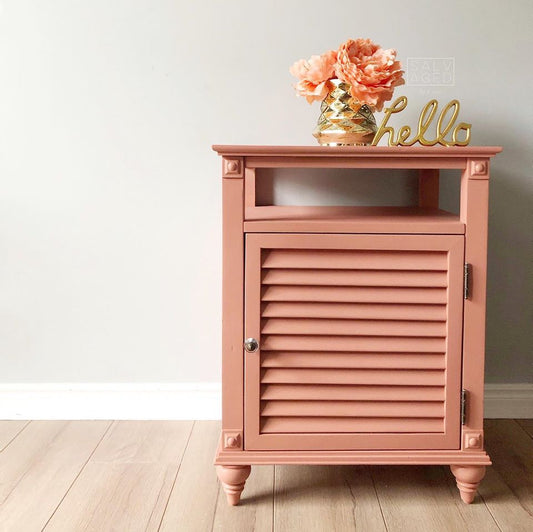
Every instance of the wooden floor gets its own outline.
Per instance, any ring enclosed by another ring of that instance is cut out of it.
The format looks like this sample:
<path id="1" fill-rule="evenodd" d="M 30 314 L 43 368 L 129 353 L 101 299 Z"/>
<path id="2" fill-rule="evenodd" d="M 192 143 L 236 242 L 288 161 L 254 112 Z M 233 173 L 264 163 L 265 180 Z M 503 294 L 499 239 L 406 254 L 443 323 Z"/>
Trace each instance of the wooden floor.
<path id="1" fill-rule="evenodd" d="M 461 502 L 448 467 L 436 466 L 269 466 L 253 467 L 239 507 L 229 507 L 217 482 L 212 462 L 219 433 L 219 422 L 157 421 L 0 421 L 0 530 L 9 532 L 56 531 L 184 531 L 318 531 L 410 532 L 469 531 L 475 532 L 506 531 L 533 531 L 533 420 L 486 420 L 485 437 L 494 465 L 488 469 L 474 504 L 468 506 Z"/>

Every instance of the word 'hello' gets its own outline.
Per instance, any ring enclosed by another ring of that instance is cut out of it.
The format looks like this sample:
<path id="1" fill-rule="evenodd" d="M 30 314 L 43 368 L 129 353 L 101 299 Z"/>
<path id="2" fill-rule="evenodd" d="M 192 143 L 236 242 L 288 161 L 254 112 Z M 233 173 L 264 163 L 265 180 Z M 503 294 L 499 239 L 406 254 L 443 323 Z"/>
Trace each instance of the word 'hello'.
<path id="1" fill-rule="evenodd" d="M 433 120 L 438 108 L 438 102 L 434 99 L 428 102 L 421 111 L 418 123 L 418 129 L 416 135 L 409 140 L 411 134 L 411 130 L 410 126 L 404 125 L 399 129 L 396 139 L 394 129 L 386 125 L 391 115 L 404 110 L 407 105 L 407 97 L 401 96 L 394 101 L 391 107 L 385 109 L 385 115 L 381 124 L 372 142 L 372 146 L 376 146 L 381 138 L 387 133 L 389 134 L 388 146 L 410 146 L 418 142 L 422 145 L 427 146 L 432 146 L 438 144 L 445 146 L 465 146 L 469 144 L 471 132 L 471 124 L 460 122 L 454 127 L 456 119 L 460 109 L 460 105 L 458 100 L 451 100 L 442 110 L 437 121 L 436 128 L 436 138 L 432 139 L 428 139 L 424 136 Z M 462 141 L 457 138 L 460 131 L 465 131 L 465 137 Z M 446 137 L 451 130 L 451 140 L 447 140 Z M 447 114 L 452 110 L 451 115 L 447 119 Z"/>

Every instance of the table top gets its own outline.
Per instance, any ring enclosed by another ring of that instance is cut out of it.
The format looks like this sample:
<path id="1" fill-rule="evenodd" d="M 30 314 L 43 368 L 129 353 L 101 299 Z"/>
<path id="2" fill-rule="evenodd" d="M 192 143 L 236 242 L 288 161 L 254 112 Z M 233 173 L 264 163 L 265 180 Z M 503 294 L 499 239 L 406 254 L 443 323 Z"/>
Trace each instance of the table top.
<path id="1" fill-rule="evenodd" d="M 212 149 L 220 155 L 227 156 L 284 156 L 355 157 L 359 156 L 370 157 L 379 157 L 388 156 L 417 158 L 432 157 L 446 158 L 481 157 L 491 157 L 502 151 L 502 147 L 496 146 L 455 146 L 451 147 L 437 146 L 398 146 L 394 147 L 384 146 L 341 146 L 335 147 L 315 145 L 311 146 L 286 146 L 264 145 L 213 145 Z"/>

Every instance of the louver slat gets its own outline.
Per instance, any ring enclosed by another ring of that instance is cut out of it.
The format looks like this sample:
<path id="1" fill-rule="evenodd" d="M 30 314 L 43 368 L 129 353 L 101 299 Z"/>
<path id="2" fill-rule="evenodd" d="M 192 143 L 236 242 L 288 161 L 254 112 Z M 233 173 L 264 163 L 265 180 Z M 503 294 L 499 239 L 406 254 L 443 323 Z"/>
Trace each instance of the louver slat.
<path id="1" fill-rule="evenodd" d="M 267 368 L 262 371 L 261 383 L 292 383 L 319 384 L 323 383 L 345 385 L 356 384 L 397 385 L 440 386 L 444 385 L 444 372 L 440 370 L 414 370 L 348 369 L 282 368 Z"/>
<path id="2" fill-rule="evenodd" d="M 443 271 L 447 270 L 447 262 L 445 253 L 430 251 L 416 251 L 406 252 L 402 250 L 398 251 L 364 250 L 332 250 L 314 249 L 311 253 L 307 250 L 299 249 L 275 249 L 265 252 L 263 263 L 263 268 L 293 268 L 300 269 L 304 268 L 321 269 L 341 269 L 360 270 L 365 269 L 386 270 L 438 270 Z"/>
<path id="3" fill-rule="evenodd" d="M 443 353 L 372 353 L 316 352 L 309 351 L 304 352 L 262 351 L 262 368 L 366 368 L 415 369 L 445 369 L 445 357 Z"/>
<path id="4" fill-rule="evenodd" d="M 273 350 L 346 351 L 413 352 L 434 352 L 441 353 L 445 351 L 445 338 L 417 337 L 388 337 L 366 336 L 352 336 L 288 335 L 264 335 L 262 341 L 262 348 L 269 351 Z"/>
<path id="5" fill-rule="evenodd" d="M 399 433 L 414 432 L 430 433 L 443 431 L 444 425 L 442 419 L 413 418 L 357 418 L 335 417 L 267 417 L 262 421 L 262 433 L 318 433 L 327 432 L 331 433 L 360 432 L 370 433 L 391 432 Z"/>
<path id="6" fill-rule="evenodd" d="M 396 303 L 400 301 L 407 303 L 446 304 L 446 288 L 423 288 L 415 287 L 411 288 L 395 287 L 365 287 L 295 286 L 280 286 L 276 285 L 264 287 L 262 301 L 304 301 L 337 303 L 335 302 L 374 303 Z"/>
<path id="7" fill-rule="evenodd" d="M 332 269 L 326 270 L 304 269 L 270 269 L 265 271 L 262 281 L 262 285 L 280 285 L 353 286 L 391 286 L 416 287 L 446 287 L 447 283 L 446 271 L 414 271 L 346 270 L 338 270 Z"/>
<path id="8" fill-rule="evenodd" d="M 369 401 L 365 402 L 361 401 L 354 403 L 350 401 L 287 401 L 274 401 L 266 403 L 261 411 L 261 415 L 266 417 L 283 416 L 308 416 L 313 417 L 320 416 L 343 417 L 382 417 L 389 418 L 394 417 L 417 418 L 436 418 L 441 419 L 445 416 L 442 402 L 403 402 L 395 401 L 381 402 Z"/>
<path id="9" fill-rule="evenodd" d="M 263 306 L 262 314 L 263 318 L 318 318 L 351 319 L 408 320 L 433 321 L 446 321 L 446 304 L 437 305 L 423 304 L 401 304 L 395 303 L 385 304 L 313 302 L 265 302 Z"/>
<path id="10" fill-rule="evenodd" d="M 365 336 L 409 336 L 446 337 L 446 322 L 429 322 L 378 320 L 345 320 L 296 318 L 292 319 L 278 319 L 270 318 L 265 320 L 261 330 L 261 334 L 294 335 L 304 334 L 311 335 L 343 335 L 352 336 L 356 335 Z"/>
<path id="11" fill-rule="evenodd" d="M 269 384 L 262 387 L 261 399 L 270 401 L 285 400 L 322 400 L 326 401 L 335 400 L 364 401 L 384 401 L 388 397 L 393 397 L 396 401 L 445 401 L 445 390 L 443 386 L 430 386 L 424 387 L 403 385 L 399 386 L 379 386 L 371 385 L 349 386 L 306 384 L 296 383 L 298 384 Z"/>

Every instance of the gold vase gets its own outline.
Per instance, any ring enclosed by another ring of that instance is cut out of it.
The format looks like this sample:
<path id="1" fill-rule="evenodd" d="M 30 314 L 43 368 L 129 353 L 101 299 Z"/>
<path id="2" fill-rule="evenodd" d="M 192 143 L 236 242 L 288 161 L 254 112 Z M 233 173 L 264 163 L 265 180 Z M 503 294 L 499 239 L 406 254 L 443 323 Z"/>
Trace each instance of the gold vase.
<path id="1" fill-rule="evenodd" d="M 343 146 L 366 145 L 371 143 L 377 130 L 376 121 L 369 106 L 361 103 L 352 97 L 349 84 L 337 79 L 328 80 L 329 91 L 321 104 L 321 112 L 313 135 L 321 145 L 334 146 Z"/>

